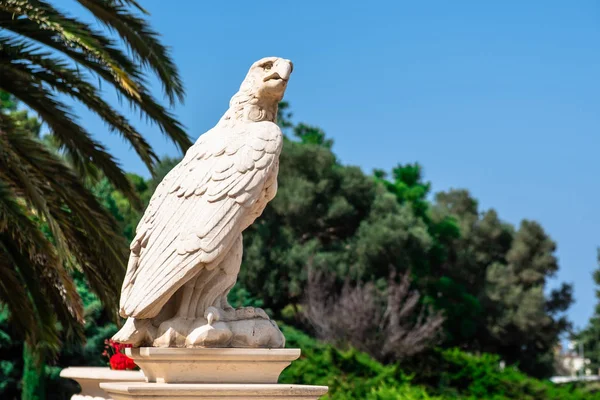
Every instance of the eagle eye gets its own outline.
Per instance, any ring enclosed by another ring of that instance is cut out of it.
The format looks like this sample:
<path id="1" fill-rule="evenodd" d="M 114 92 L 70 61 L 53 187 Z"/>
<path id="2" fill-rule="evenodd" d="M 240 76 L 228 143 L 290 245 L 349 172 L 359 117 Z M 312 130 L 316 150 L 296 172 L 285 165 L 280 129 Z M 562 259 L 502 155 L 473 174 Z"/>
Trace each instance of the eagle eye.
<path id="1" fill-rule="evenodd" d="M 273 62 L 268 62 L 262 65 L 262 66 L 265 71 L 269 71 L 273 66 Z"/>

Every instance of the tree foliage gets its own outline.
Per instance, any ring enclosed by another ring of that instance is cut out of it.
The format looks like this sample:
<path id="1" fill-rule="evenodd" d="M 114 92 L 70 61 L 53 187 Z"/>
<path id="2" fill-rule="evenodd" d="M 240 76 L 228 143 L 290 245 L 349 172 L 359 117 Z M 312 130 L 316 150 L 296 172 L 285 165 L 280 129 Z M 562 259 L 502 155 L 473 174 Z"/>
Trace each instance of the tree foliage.
<path id="1" fill-rule="evenodd" d="M 450 344 L 462 346 L 471 350 L 500 354 L 506 362 L 519 364 L 522 369 L 535 376 L 547 376 L 553 373 L 553 349 L 559 339 L 560 334 L 566 331 L 570 326 L 563 313 L 572 302 L 572 287 L 565 284 L 546 295 L 547 282 L 557 271 L 558 263 L 554 254 L 556 246 L 537 222 L 523 220 L 518 229 L 501 221 L 494 210 L 480 212 L 476 201 L 466 190 L 454 190 L 436 195 L 435 211 L 437 219 L 450 214 L 458 220 L 462 235 L 451 243 L 444 269 L 475 298 L 483 312 L 475 319 L 470 340 L 456 336 L 452 337 Z"/>
<path id="2" fill-rule="evenodd" d="M 430 369 L 426 370 L 414 369 L 407 375 L 407 366 L 400 364 L 384 365 L 354 349 L 350 349 L 342 351 L 330 345 L 318 342 L 294 328 L 284 325 L 282 330 L 286 337 L 288 347 L 302 349 L 303 357 L 284 370 L 281 377 L 281 383 L 328 385 L 329 389 L 326 399 L 365 399 L 390 400 L 394 399 L 421 400 L 439 400 L 446 399 L 467 400 L 482 399 L 505 400 L 513 399 L 526 400 L 591 400 L 600 399 L 600 392 L 576 387 L 572 385 L 556 386 L 550 382 L 529 377 L 514 367 L 501 367 L 499 356 L 485 353 L 477 355 L 454 348 L 437 350 L 431 359 Z"/>
<path id="3" fill-rule="evenodd" d="M 583 345 L 585 357 L 590 359 L 591 363 L 590 365 L 585 367 L 593 370 L 591 371 L 600 371 L 600 247 L 597 251 L 598 267 L 593 273 L 593 279 L 597 287 L 596 292 L 597 303 L 595 307 L 594 312 L 585 328 L 573 335 L 573 338 L 577 344 L 581 344 Z"/>
<path id="4" fill-rule="evenodd" d="M 313 334 L 323 327 L 336 328 L 328 341 L 353 345 L 339 350 L 327 344 L 318 344 L 292 327 L 283 328 L 290 345 L 302 347 L 306 358 L 293 364 L 283 376 L 288 382 L 330 385 L 332 398 L 435 398 L 439 396 L 463 398 L 583 399 L 583 395 L 574 389 L 554 390 L 550 385 L 524 376 L 520 371 L 544 377 L 552 372 L 552 348 L 569 325 L 563 313 L 572 301 L 569 285 L 548 292 L 547 281 L 558 270 L 554 243 L 537 222 L 524 220 L 517 228 L 503 221 L 495 210 L 480 210 L 477 202 L 465 189 L 438 193 L 430 200 L 431 184 L 423 180 L 423 170 L 417 163 L 398 165 L 388 174 L 381 170 L 367 175 L 357 167 L 342 165 L 333 152 L 333 142 L 318 128 L 290 122 L 291 114 L 284 106 L 279 119 L 287 133 L 281 158 L 278 194 L 255 224 L 244 233 L 245 249 L 239 281 L 229 297 L 233 305 L 266 307 L 270 314 Z M 101 365 L 102 342 L 117 329 L 110 319 L 110 304 L 94 293 L 91 279 L 74 268 L 69 273 L 78 296 L 83 298 L 84 331 L 88 344 L 65 343 L 57 359 L 45 366 L 45 388 L 64 397 L 73 390 L 56 379 L 61 365 Z M 114 220 L 114 235 L 131 239 L 141 213 L 107 177 L 87 183 L 104 214 Z M 5 357 L 12 361 L 0 364 L 0 394 L 20 393 L 23 346 L 13 325 L 7 325 L 6 304 L 0 316 L 0 361 Z M 156 176 L 148 180 L 130 173 L 126 176 L 142 203 L 146 205 L 157 183 L 179 160 L 164 157 L 156 166 Z M 30 216 L 33 226 L 54 246 L 51 226 Z M 329 277 L 318 281 L 317 296 L 311 296 L 311 276 Z M 26 114 L 20 115 L 18 124 L 36 127 Z M 304 317 L 313 308 L 322 310 L 307 321 Z M 356 350 L 356 346 L 378 358 L 383 364 Z M 382 336 L 396 331 L 402 333 L 388 341 Z M 412 341 L 437 337 L 422 332 L 440 333 L 439 340 Z M 500 359 L 511 367 L 500 370 Z M 358 326 L 356 320 L 373 323 Z M 379 335 L 370 331 L 382 328 Z M 405 372 L 414 373 L 412 380 Z"/>
<path id="5" fill-rule="evenodd" d="M 441 312 L 445 318 L 442 346 L 457 346 L 472 351 L 499 354 L 506 363 L 519 365 L 524 371 L 537 376 L 549 376 L 553 371 L 553 347 L 570 325 L 563 314 L 572 302 L 572 289 L 568 284 L 546 294 L 547 280 L 556 273 L 558 266 L 554 253 L 556 246 L 537 222 L 524 220 L 518 228 L 501 220 L 495 210 L 480 211 L 476 200 L 465 190 L 453 190 L 436 194 L 433 201 L 429 200 L 431 184 L 423 180 L 422 167 L 417 163 L 398 165 L 389 174 L 378 169 L 370 177 L 357 167 L 342 165 L 332 151 L 333 142 L 320 129 L 292 122 L 286 105 L 280 111 L 279 122 L 288 134 L 281 154 L 278 194 L 254 225 L 244 233 L 245 249 L 239 284 L 253 296 L 263 299 L 264 303 L 278 317 L 295 316 L 294 323 L 301 325 L 300 313 L 287 311 L 305 307 L 309 271 L 334 277 L 323 303 L 342 295 L 346 284 L 356 288 L 366 286 L 385 291 L 389 277 L 411 275 L 411 290 L 419 292 L 419 305 Z M 401 309 L 402 304 L 394 304 L 395 309 Z"/>
<path id="6" fill-rule="evenodd" d="M 385 290 L 389 276 L 403 276 L 411 271 L 411 289 L 420 294 L 419 305 L 441 312 L 445 316 L 442 346 L 457 346 L 472 351 L 499 354 L 506 363 L 519 365 L 524 371 L 537 376 L 547 376 L 552 373 L 554 345 L 570 326 L 563 313 L 572 302 L 572 288 L 566 284 L 553 291 L 547 291 L 547 280 L 557 272 L 556 246 L 537 222 L 524 220 L 518 228 L 503 221 L 494 209 L 481 211 L 476 200 L 465 190 L 453 190 L 436 194 L 433 201 L 429 200 L 431 185 L 423 180 L 423 169 L 417 164 L 398 165 L 388 174 L 380 170 L 369 176 L 356 167 L 342 165 L 332 151 L 332 141 L 320 130 L 304 124 L 293 125 L 287 106 L 280 110 L 280 122 L 290 137 L 286 139 L 281 157 L 278 194 L 255 224 L 244 234 L 245 250 L 239 285 L 258 298 L 277 316 L 288 317 L 285 310 L 303 308 L 310 271 L 332 276 L 334 281 L 326 301 L 341 295 L 345 282 L 354 286 L 367 284 Z"/>
<path id="7" fill-rule="evenodd" d="M 563 313 L 572 302 L 572 289 L 568 284 L 547 293 L 547 282 L 557 271 L 556 246 L 537 222 L 524 220 L 518 228 L 501 220 L 495 210 L 480 211 L 476 200 L 465 190 L 453 190 L 436 194 L 433 202 L 428 199 L 431 185 L 423 180 L 422 168 L 417 164 L 398 165 L 389 174 L 378 169 L 370 177 L 356 167 L 341 165 L 332 151 L 332 142 L 322 131 L 303 124 L 293 125 L 288 112 L 284 118 L 287 129 L 296 139 L 287 139 L 282 153 L 278 195 L 269 205 L 260 220 L 245 233 L 246 247 L 240 281 L 252 294 L 261 297 L 276 314 L 290 305 L 302 308 L 309 270 L 335 276 L 337 280 L 324 302 L 342 294 L 345 281 L 356 287 L 365 283 L 385 288 L 389 275 L 402 276 L 411 270 L 412 289 L 420 292 L 420 303 L 443 313 L 445 317 L 443 346 L 456 346 L 473 351 L 499 354 L 506 363 L 519 365 L 525 371 L 537 376 L 549 376 L 553 371 L 553 348 L 569 325 Z"/>

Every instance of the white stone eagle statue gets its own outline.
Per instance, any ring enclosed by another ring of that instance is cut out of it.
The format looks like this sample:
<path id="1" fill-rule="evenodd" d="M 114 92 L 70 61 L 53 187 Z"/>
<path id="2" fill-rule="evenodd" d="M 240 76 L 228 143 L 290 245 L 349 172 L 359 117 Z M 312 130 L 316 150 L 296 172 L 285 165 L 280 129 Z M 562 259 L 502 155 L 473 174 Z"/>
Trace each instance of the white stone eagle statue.
<path id="1" fill-rule="evenodd" d="M 116 341 L 141 346 L 171 347 L 284 347 L 283 335 L 262 309 L 250 308 L 234 309 L 228 304 L 227 295 L 236 282 L 242 259 L 242 232 L 253 223 L 276 193 L 279 157 L 283 141 L 282 133 L 276 122 L 278 104 L 283 97 L 293 66 L 290 60 L 272 57 L 259 60 L 252 65 L 237 94 L 231 99 L 229 108 L 217 125 L 201 136 L 187 152 L 184 158 L 163 180 L 157 188 L 138 226 L 130 247 L 131 253 L 120 299 L 120 316 L 128 318 L 121 330 L 112 338 Z"/>

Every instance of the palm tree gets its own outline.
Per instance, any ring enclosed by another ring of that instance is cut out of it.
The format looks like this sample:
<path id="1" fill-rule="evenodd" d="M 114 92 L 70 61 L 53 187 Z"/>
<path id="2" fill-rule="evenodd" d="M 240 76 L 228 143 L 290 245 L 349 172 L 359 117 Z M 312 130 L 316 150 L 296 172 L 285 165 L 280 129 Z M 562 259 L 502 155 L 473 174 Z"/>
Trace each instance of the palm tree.
<path id="1" fill-rule="evenodd" d="M 77 120 L 72 110 L 63 100 L 67 96 L 84 105 L 103 119 L 112 132 L 122 135 L 151 171 L 157 158 L 150 145 L 123 115 L 104 100 L 98 89 L 100 83 L 113 88 L 131 107 L 156 125 L 184 151 L 191 145 L 190 140 L 178 122 L 150 93 L 146 81 L 152 75 L 157 77 L 171 105 L 183 99 L 184 91 L 178 72 L 169 54 L 143 16 L 145 12 L 135 0 L 75 0 L 107 28 L 100 30 L 59 10 L 46 1 L 24 0 L 0 0 L 0 92 L 0 140 L 0 303 L 9 310 L 13 328 L 34 345 L 45 344 L 51 350 L 57 350 L 61 332 L 81 336 L 83 315 L 81 302 L 71 277 L 72 270 L 79 269 L 84 273 L 92 289 L 110 310 L 116 310 L 128 250 L 114 220 L 85 185 L 85 177 L 100 172 L 134 204 L 141 205 L 132 185 L 113 157 Z M 31 132 L 31 127 L 21 118 L 15 117 L 14 98 L 36 112 L 49 129 L 61 154 L 52 150 Z"/>

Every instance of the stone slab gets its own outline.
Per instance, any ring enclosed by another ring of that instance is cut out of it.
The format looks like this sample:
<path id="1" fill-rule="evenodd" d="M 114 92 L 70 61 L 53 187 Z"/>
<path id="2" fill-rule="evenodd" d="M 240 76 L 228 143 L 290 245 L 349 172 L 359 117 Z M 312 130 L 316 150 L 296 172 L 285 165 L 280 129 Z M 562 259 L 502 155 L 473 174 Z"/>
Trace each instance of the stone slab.
<path id="1" fill-rule="evenodd" d="M 106 393 L 98 386 L 102 382 L 130 382 L 134 381 L 141 382 L 145 381 L 142 371 L 112 370 L 106 367 L 69 367 L 61 371 L 60 375 L 61 377 L 75 380 L 81 386 L 81 393 L 74 395 L 71 400 L 86 399 L 101 399 L 106 398 Z"/>
<path id="2" fill-rule="evenodd" d="M 127 348 L 126 352 L 143 371 L 148 382 L 167 383 L 190 383 L 273 384 L 277 383 L 279 376 L 284 369 L 301 355 L 300 349 L 250 349 L 228 348 L 167 348 L 144 347 L 140 348 Z"/>
<path id="3" fill-rule="evenodd" d="M 146 399 L 177 400 L 195 400 L 199 399 L 208 400 L 244 399 L 294 400 L 301 400 L 318 399 L 328 391 L 327 387 L 320 386 L 274 384 L 182 384 L 148 383 L 131 382 L 129 383 L 101 383 L 101 388 L 105 391 L 115 400 L 142 400 Z"/>

